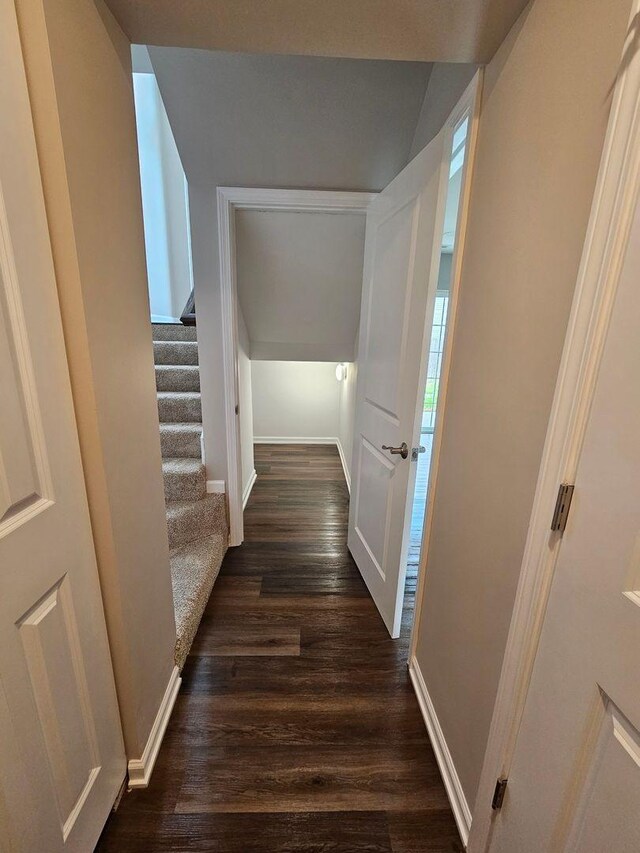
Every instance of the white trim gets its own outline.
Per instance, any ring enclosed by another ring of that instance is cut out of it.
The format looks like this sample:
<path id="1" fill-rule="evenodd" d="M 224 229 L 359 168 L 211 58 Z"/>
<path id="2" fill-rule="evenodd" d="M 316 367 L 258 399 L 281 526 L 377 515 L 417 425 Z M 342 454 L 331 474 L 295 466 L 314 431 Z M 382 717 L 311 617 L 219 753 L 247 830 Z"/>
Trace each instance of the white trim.
<path id="1" fill-rule="evenodd" d="M 151 314 L 151 323 L 160 324 L 181 324 L 180 318 L 175 318 L 170 316 Z"/>
<path id="2" fill-rule="evenodd" d="M 179 669 L 175 666 L 172 672 L 142 755 L 141 759 L 130 759 L 128 763 L 128 788 L 144 788 L 148 786 L 149 782 L 168 723 L 180 688 L 181 680 Z"/>
<path id="3" fill-rule="evenodd" d="M 244 489 L 243 494 L 242 502 L 243 510 L 245 509 L 250 496 L 252 490 L 257 478 L 257 473 L 255 469 L 253 469 L 249 479 Z"/>
<path id="4" fill-rule="evenodd" d="M 265 436 L 258 436 L 253 439 L 254 444 L 285 444 L 308 445 L 337 445 L 338 439 L 334 437 L 307 437 L 291 436 L 287 437 L 279 436 L 275 437 Z"/>
<path id="5" fill-rule="evenodd" d="M 427 570 L 427 560 L 429 551 L 442 440 L 447 412 L 447 396 L 452 354 L 454 348 L 461 276 L 474 166 L 476 153 L 483 79 L 483 70 L 479 69 L 451 114 L 447 122 L 453 136 L 453 129 L 468 113 L 469 119 L 466 154 L 461 182 L 456 239 L 453 250 L 447 322 L 439 383 L 437 415 L 435 423 L 427 489 L 427 501 L 415 599 L 415 607 L 409 649 L 409 660 L 415 655 Z M 424 375 L 426 380 L 426 370 L 431 330 L 425 334 Z M 420 419 L 417 415 L 417 424 L 419 429 Z M 422 401 L 418 401 L 419 409 Z"/>
<path id="6" fill-rule="evenodd" d="M 347 465 L 343 447 L 341 443 L 340 438 L 336 438 L 336 443 L 340 458 L 348 491 L 351 493 L 351 479 L 350 472 Z"/>
<path id="7" fill-rule="evenodd" d="M 409 673 L 440 771 L 462 842 L 466 847 L 471 824 L 471 811 L 468 804 L 433 704 L 428 692 L 423 676 L 416 658 L 412 657 L 409 666 Z"/>
<path id="8" fill-rule="evenodd" d="M 492 822 L 491 797 L 496 778 L 508 774 L 514 753 L 561 541 L 557 534 L 550 534 L 549 526 L 559 483 L 574 481 L 581 451 L 606 335 L 640 188 L 640 56 L 633 46 L 637 28 L 634 22 L 640 11 L 640 0 L 633 0 L 631 23 L 615 88 L 609 121 L 549 423 L 499 685 L 479 787 L 469 845 L 470 853 L 485 851 L 489 844 Z"/>
<path id="9" fill-rule="evenodd" d="M 223 372 L 228 476 L 228 490 L 230 535 L 229 540 L 231 546 L 242 544 L 243 539 L 242 479 L 238 408 L 239 401 L 237 351 L 238 334 L 236 310 L 237 302 L 235 234 L 235 209 L 277 210 L 282 211 L 347 213 L 358 212 L 364 213 L 376 194 L 359 192 L 336 192 L 332 191 L 217 187 L 218 230 L 222 315 Z"/>
<path id="10" fill-rule="evenodd" d="M 210 494 L 226 494 L 226 484 L 225 480 L 206 480 L 206 492 Z"/>

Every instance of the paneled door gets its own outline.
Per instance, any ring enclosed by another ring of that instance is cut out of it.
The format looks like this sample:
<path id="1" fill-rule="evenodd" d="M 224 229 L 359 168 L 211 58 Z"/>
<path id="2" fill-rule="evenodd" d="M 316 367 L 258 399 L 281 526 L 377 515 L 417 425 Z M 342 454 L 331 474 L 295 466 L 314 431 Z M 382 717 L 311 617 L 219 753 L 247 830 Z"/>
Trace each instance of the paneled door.
<path id="1" fill-rule="evenodd" d="M 15 10 L 12 0 L 0 1 L 0 849 L 22 853 L 92 850 L 125 776 L 126 764 L 79 450 L 39 168 Z"/>
<path id="2" fill-rule="evenodd" d="M 640 848 L 640 683 L 637 660 L 640 649 L 640 345 L 640 206 L 636 211 L 604 347 L 577 470 L 573 500 L 559 552 L 535 664 L 511 767 L 503 807 L 495 816 L 490 851 L 529 853 L 567 851 L 578 853 L 636 853 Z"/>
<path id="3" fill-rule="evenodd" d="M 411 459 L 411 440 L 419 434 L 420 400 L 424 385 L 424 363 L 425 334 L 431 327 L 440 255 L 449 164 L 445 154 L 445 129 L 376 197 L 367 210 L 360 333 L 358 356 L 358 374 L 348 546 L 392 637 L 399 636 L 409 534 L 407 516 L 413 494 L 416 466 Z"/>

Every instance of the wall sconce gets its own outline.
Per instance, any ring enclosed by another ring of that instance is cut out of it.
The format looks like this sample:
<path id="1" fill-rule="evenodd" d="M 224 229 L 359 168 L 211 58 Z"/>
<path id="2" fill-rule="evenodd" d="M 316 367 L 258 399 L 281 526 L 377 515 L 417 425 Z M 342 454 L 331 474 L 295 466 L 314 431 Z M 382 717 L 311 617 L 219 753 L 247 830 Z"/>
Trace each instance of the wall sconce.
<path id="1" fill-rule="evenodd" d="M 344 363 L 339 363 L 336 367 L 335 373 L 337 381 L 343 381 L 347 379 L 347 365 Z"/>

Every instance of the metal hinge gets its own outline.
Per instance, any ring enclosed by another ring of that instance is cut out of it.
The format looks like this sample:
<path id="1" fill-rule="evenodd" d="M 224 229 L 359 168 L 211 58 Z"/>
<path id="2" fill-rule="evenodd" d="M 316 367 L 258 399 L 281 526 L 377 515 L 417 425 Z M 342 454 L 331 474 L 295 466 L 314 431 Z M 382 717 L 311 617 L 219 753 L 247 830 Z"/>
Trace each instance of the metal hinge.
<path id="1" fill-rule="evenodd" d="M 555 508 L 551 525 L 551 530 L 562 533 L 566 528 L 570 508 L 575 485 L 563 483 L 559 487 L 558 494 Z"/>
<path id="2" fill-rule="evenodd" d="M 493 810 L 498 810 L 502 807 L 507 786 L 508 780 L 507 778 L 499 778 L 496 783 L 491 806 Z"/>

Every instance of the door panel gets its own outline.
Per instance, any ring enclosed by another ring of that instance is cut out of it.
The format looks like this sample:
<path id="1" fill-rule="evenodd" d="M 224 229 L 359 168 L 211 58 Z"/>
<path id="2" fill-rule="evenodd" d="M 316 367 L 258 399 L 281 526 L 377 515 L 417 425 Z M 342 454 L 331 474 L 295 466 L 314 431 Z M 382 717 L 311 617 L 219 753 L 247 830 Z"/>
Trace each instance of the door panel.
<path id="1" fill-rule="evenodd" d="M 74 809 L 87 797 L 100 769 L 94 722 L 83 664 L 82 650 L 79 643 L 77 622 L 73 608 L 68 575 L 66 575 L 19 620 L 17 624 L 52 777 L 57 806 L 65 838 L 72 827 Z"/>
<path id="2" fill-rule="evenodd" d="M 14 277 L 12 282 L 4 270 L 0 268 L 0 383 L 4 403 L 0 409 L 0 535 L 10 527 L 17 526 L 47 499 L 45 484 L 48 472 L 46 454 L 42 441 L 42 432 L 26 339 L 26 331 L 20 307 L 20 300 Z M 3 255 L 8 258 L 8 245 L 2 247 Z"/>
<path id="3" fill-rule="evenodd" d="M 603 693 L 602 698 L 599 729 L 592 752 L 588 759 L 589 774 L 581 788 L 582 797 L 575 810 L 576 818 L 574 835 L 569 840 L 568 848 L 583 853 L 599 853 L 612 849 L 619 853 L 636 853 L 640 848 L 640 812 L 637 807 L 640 802 L 640 740 L 638 732 Z M 611 847 L 611 840 L 618 837 L 620 846 Z M 619 827 L 624 825 L 624 839 L 619 838 Z"/>
<path id="4" fill-rule="evenodd" d="M 441 240 L 448 169 L 444 152 L 444 129 L 371 204 L 367 212 L 354 444 L 348 545 L 392 637 L 399 634 L 408 541 L 407 511 L 415 478 L 415 463 L 384 450 L 383 446 L 411 445 L 416 429 L 425 330 L 431 327 Z"/>
<path id="5" fill-rule="evenodd" d="M 384 581 L 386 561 L 385 556 L 388 538 L 386 528 L 380 525 L 378 519 L 387 517 L 392 494 L 393 480 L 396 470 L 394 464 L 365 438 L 360 436 L 358 465 L 360 478 L 360 493 L 363 497 L 356 501 L 354 518 L 355 532 L 365 547 L 369 557 L 380 576 Z"/>
<path id="6" fill-rule="evenodd" d="M 640 634 L 639 580 L 640 550 L 640 373 L 638 369 L 638 331 L 640 327 L 640 210 L 636 210 L 590 411 L 576 477 L 573 504 L 560 549 L 539 646 L 509 777 L 506 801 L 495 822 L 491 851 L 514 851 L 635 851 L 640 849 L 640 684 L 636 674 Z"/>
<path id="7" fill-rule="evenodd" d="M 2 392 L 0 423 L 0 847 L 24 851 L 92 850 L 125 776 L 126 765 L 78 443 L 43 196 L 14 6 L 11 0 L 0 0 L 0 115 L 12 117 L 0 125 L 0 385 Z"/>
<path id="8" fill-rule="evenodd" d="M 406 349 L 410 302 L 409 268 L 413 252 L 413 245 L 418 209 L 417 200 L 413 199 L 410 203 L 391 213 L 376 225 L 373 267 L 369 307 L 369 324 L 365 357 L 367 365 L 365 399 L 367 404 L 378 408 L 392 419 L 392 423 L 398 425 L 401 393 L 400 371 Z M 405 286 L 396 289 L 388 286 L 390 282 L 398 282 Z"/>

